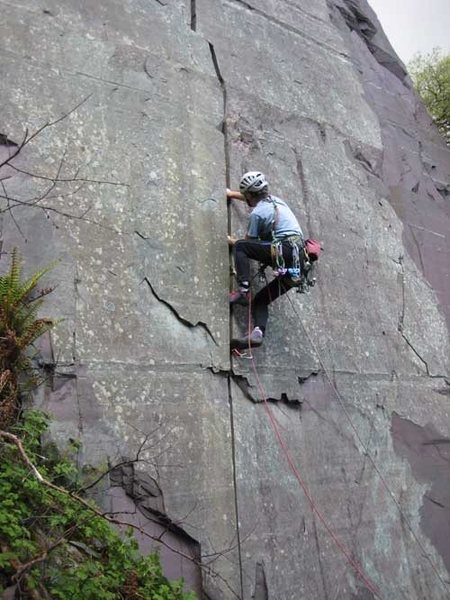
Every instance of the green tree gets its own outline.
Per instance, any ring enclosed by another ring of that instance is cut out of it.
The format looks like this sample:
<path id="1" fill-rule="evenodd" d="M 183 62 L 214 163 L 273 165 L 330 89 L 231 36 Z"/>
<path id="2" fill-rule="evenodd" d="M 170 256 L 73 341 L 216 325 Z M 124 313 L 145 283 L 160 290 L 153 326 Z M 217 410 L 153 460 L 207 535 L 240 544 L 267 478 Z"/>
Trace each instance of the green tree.
<path id="1" fill-rule="evenodd" d="M 408 65 L 408 69 L 416 89 L 431 116 L 444 137 L 448 145 L 450 145 L 450 55 L 444 55 L 441 49 L 435 48 L 431 53 L 425 54 L 418 54 L 412 59 Z"/>

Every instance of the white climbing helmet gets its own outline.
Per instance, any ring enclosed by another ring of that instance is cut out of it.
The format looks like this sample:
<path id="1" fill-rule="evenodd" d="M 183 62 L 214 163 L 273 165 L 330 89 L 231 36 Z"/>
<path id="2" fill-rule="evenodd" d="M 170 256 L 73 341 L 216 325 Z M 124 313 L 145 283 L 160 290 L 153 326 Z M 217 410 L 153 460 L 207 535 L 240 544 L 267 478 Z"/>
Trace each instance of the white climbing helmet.
<path id="1" fill-rule="evenodd" d="M 245 193 L 247 192 L 254 193 L 258 193 L 263 191 L 268 187 L 268 183 L 263 173 L 256 171 L 252 171 L 244 174 L 241 178 L 239 186 L 241 193 Z"/>

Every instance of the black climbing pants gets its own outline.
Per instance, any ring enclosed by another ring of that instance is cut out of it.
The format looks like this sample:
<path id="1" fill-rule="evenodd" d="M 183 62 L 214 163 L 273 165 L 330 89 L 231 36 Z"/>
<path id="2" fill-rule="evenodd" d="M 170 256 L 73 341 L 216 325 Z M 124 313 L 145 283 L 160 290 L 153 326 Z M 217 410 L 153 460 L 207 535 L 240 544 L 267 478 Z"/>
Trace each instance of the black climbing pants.
<path id="1" fill-rule="evenodd" d="M 250 260 L 255 260 L 267 266 L 272 266 L 271 243 L 269 242 L 249 240 L 238 240 L 233 247 L 238 284 L 250 281 Z M 254 325 L 260 328 L 264 334 L 268 319 L 268 305 L 292 288 L 291 278 L 287 277 L 276 277 L 256 294 L 252 302 L 252 313 Z M 286 241 L 283 245 L 283 256 L 286 268 L 292 267 L 292 244 Z"/>

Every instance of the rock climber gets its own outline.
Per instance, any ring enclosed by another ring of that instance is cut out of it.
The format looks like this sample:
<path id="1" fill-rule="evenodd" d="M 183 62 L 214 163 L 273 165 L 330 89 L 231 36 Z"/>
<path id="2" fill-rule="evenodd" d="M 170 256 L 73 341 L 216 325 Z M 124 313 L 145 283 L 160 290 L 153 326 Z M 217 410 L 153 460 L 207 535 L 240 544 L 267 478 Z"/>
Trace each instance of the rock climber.
<path id="1" fill-rule="evenodd" d="M 299 250 L 303 245 L 303 233 L 295 216 L 285 202 L 269 193 L 269 185 L 264 175 L 258 171 L 252 171 L 244 174 L 241 178 L 238 191 L 227 189 L 227 199 L 245 201 L 252 210 L 250 214 L 246 237 L 238 240 L 228 235 L 228 242 L 233 249 L 238 287 L 229 297 L 230 304 L 248 305 L 250 298 L 250 260 L 256 260 L 266 267 L 280 265 L 280 259 L 284 268 L 280 275 L 276 277 L 256 294 L 252 302 L 253 329 L 244 337 L 232 341 L 232 347 L 239 349 L 259 346 L 263 343 L 268 317 L 268 305 L 293 287 L 293 280 L 286 272 L 298 262 Z"/>

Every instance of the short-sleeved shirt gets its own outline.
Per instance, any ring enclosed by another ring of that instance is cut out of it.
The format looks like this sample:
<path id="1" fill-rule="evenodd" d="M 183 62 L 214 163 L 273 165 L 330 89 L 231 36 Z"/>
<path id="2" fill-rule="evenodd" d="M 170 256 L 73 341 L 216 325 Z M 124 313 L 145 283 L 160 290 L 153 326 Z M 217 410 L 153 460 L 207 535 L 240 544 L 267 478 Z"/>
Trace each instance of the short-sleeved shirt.
<path id="1" fill-rule="evenodd" d="M 299 235 L 303 237 L 303 233 L 297 220 L 293 213 L 284 201 L 274 196 L 268 196 L 266 199 L 260 200 L 250 215 L 247 233 L 248 238 L 258 238 L 262 240 L 272 240 L 273 225 L 275 221 L 274 234 L 275 238 L 279 240 L 285 237 Z M 274 204 L 277 208 L 276 212 Z"/>

